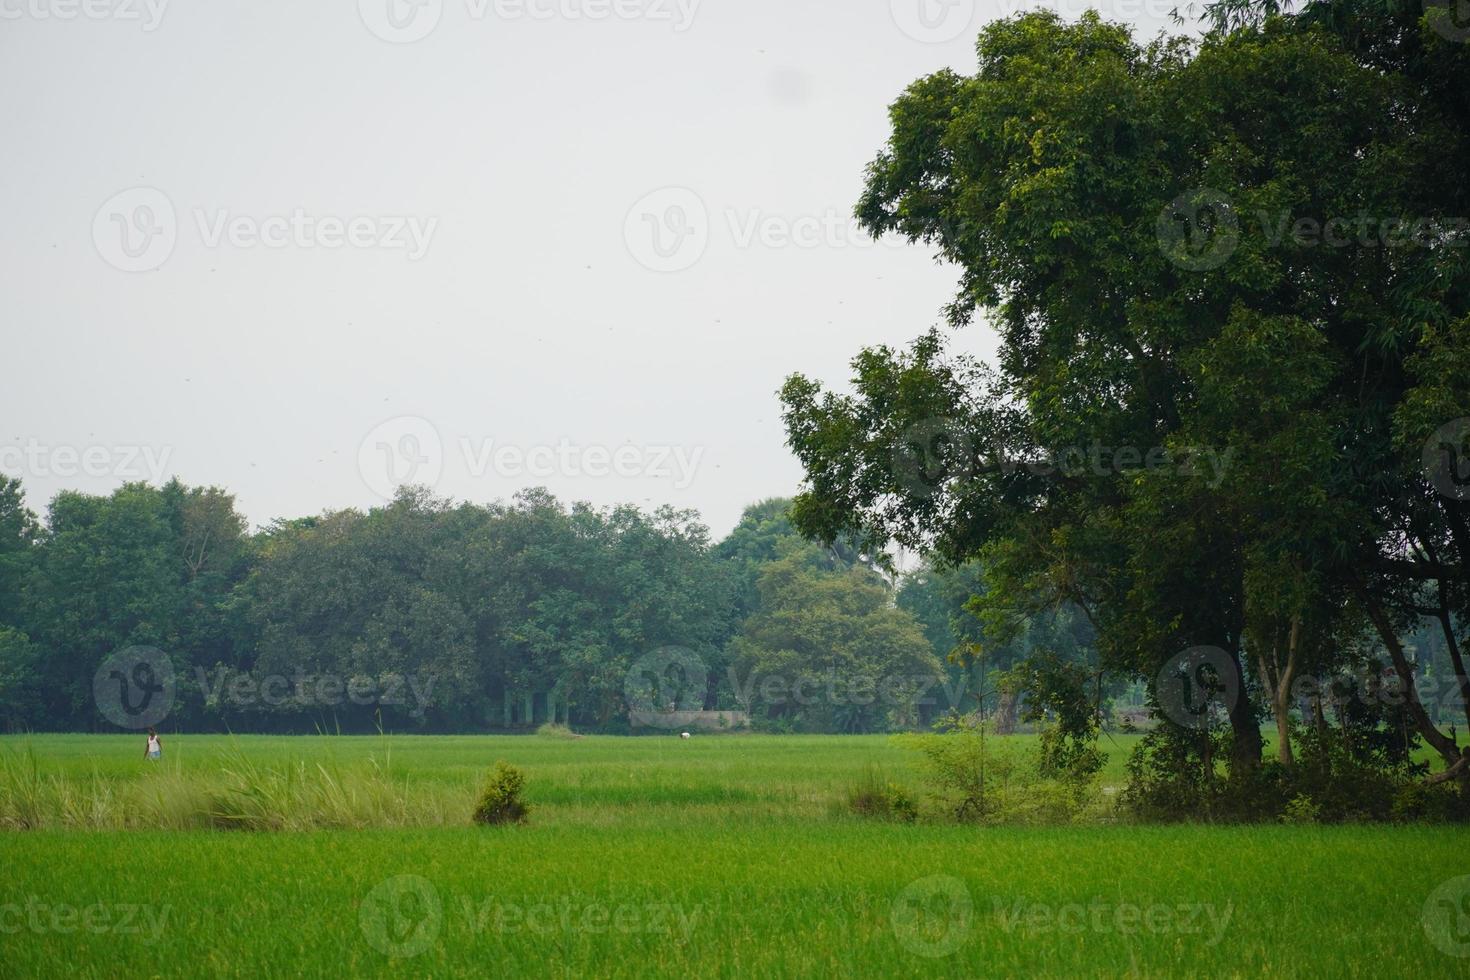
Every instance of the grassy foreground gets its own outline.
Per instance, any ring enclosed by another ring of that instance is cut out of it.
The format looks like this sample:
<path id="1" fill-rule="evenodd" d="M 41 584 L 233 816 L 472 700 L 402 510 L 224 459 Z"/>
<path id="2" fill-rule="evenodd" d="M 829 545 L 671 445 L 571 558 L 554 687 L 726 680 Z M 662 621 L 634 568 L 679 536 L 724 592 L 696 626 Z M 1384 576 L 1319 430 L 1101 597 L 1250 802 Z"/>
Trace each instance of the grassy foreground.
<path id="1" fill-rule="evenodd" d="M 38 736 L 30 744 L 42 776 L 69 786 L 111 784 L 115 799 L 143 793 L 151 780 L 211 780 L 244 755 L 283 768 L 317 756 L 347 775 L 358 772 L 391 746 L 391 769 L 410 799 L 468 800 L 481 770 L 497 757 L 526 767 L 536 809 L 528 826 L 487 830 L 458 826 L 268 833 L 143 829 L 112 831 L 50 829 L 0 834 L 0 976 L 396 975 L 829 976 L 1215 976 L 1465 976 L 1470 963 L 1470 856 L 1470 833 L 1455 828 L 1135 827 L 1000 829 L 863 823 L 834 812 L 832 802 L 856 773 L 874 763 L 901 777 L 907 755 L 879 738 L 533 739 L 168 739 L 172 772 L 146 768 L 137 739 Z M 0 746 L 15 756 L 20 739 Z"/>
<path id="2" fill-rule="evenodd" d="M 160 764 L 143 759 L 143 740 L 129 736 L 52 735 L 0 737 L 0 828 L 63 829 L 208 829 L 221 824 L 209 815 L 224 812 L 257 829 L 293 829 L 466 826 L 480 780 L 496 759 L 523 766 L 530 778 L 527 792 L 539 825 L 621 825 L 656 822 L 672 810 L 682 819 L 724 820 L 735 817 L 827 819 L 848 788 L 870 768 L 918 793 L 923 789 L 913 770 L 914 752 L 897 747 L 887 736 L 708 736 L 685 741 L 669 736 L 557 738 L 496 736 L 295 737 L 291 736 L 164 736 L 165 758 Z M 1136 736 L 1119 736 L 1104 744 L 1110 753 L 1103 783 L 1119 785 Z M 995 741 L 1026 743 L 1034 737 L 1021 735 Z"/>

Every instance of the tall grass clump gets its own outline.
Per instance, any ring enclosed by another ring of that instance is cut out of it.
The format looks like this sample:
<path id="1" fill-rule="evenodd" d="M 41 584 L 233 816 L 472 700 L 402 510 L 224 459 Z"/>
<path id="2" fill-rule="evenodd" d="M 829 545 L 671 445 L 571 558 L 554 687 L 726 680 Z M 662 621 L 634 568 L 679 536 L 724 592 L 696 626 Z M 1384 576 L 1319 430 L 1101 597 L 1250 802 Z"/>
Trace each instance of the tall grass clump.
<path id="1" fill-rule="evenodd" d="M 856 781 L 847 789 L 846 806 L 849 811 L 861 817 L 910 823 L 916 821 L 918 814 L 917 803 L 904 788 L 887 780 L 881 770 L 870 765 Z"/>
<path id="2" fill-rule="evenodd" d="M 546 738 L 569 740 L 577 740 L 583 737 L 571 730 L 568 726 L 554 723 L 545 723 L 538 727 L 535 735 Z"/>
<path id="3" fill-rule="evenodd" d="M 44 772 L 31 746 L 21 751 L 0 751 L 0 830 L 68 829 L 85 830 L 156 829 L 220 829 L 268 831 L 462 825 L 465 803 L 472 795 L 469 787 L 410 783 L 392 772 L 390 756 L 373 756 L 349 768 L 331 758 L 321 761 L 294 759 L 265 764 L 236 744 L 216 770 L 188 771 L 178 762 L 150 764 L 138 774 L 103 774 L 95 764 L 89 776 Z"/>
<path id="4" fill-rule="evenodd" d="M 210 825 L 222 829 L 269 831 L 429 826 L 444 823 L 445 809 L 427 790 L 413 798 L 406 780 L 394 778 L 389 760 L 369 759 L 367 769 L 347 769 L 331 759 L 327 763 L 296 760 L 281 766 L 259 765 L 242 751 L 237 751 L 222 773 L 226 783 L 211 792 L 209 813 Z"/>
<path id="5" fill-rule="evenodd" d="M 49 803 L 54 794 L 41 774 L 32 746 L 27 744 L 23 752 L 6 752 L 0 756 L 0 825 L 8 829 L 35 829 L 41 827 L 46 816 L 55 808 Z"/>

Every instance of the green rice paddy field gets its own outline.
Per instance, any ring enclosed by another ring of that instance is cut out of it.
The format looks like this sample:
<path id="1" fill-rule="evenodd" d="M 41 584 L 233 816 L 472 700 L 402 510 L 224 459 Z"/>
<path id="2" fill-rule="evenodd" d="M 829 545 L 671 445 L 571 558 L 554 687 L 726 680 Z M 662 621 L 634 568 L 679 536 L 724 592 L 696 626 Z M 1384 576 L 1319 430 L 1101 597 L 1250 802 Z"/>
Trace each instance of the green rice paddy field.
<path id="1" fill-rule="evenodd" d="M 0 976 L 900 976 L 1470 976 L 1470 831 L 1444 827 L 1142 827 L 1120 824 L 1049 828 L 993 828 L 865 822 L 842 811 L 843 791 L 871 767 L 918 790 L 910 753 L 882 737 L 762 736 L 550 739 L 538 737 L 166 737 L 163 763 L 145 762 L 140 738 L 107 736 L 0 737 Z M 467 821 L 479 779 L 498 758 L 525 768 L 533 813 L 525 826 L 484 829 Z M 1128 740 L 1113 743 L 1105 782 L 1120 783 Z"/>

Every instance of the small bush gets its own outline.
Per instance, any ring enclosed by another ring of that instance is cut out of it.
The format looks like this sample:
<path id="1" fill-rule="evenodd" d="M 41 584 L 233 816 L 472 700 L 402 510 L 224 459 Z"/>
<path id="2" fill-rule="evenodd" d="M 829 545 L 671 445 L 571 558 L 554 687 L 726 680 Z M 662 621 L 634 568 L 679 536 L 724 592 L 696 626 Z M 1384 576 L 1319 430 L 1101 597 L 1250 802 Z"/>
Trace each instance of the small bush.
<path id="1" fill-rule="evenodd" d="M 1304 795 L 1298 795 L 1287 803 L 1280 819 L 1283 823 L 1296 824 L 1313 824 L 1319 821 L 1321 814 L 1321 806 Z"/>
<path id="2" fill-rule="evenodd" d="M 1225 794 L 1226 766 L 1229 751 L 1228 732 L 1216 726 L 1204 731 L 1187 730 L 1164 719 L 1136 745 L 1127 763 L 1128 781 L 1118 798 L 1119 808 L 1144 822 L 1209 821 L 1220 819 L 1221 801 Z"/>
<path id="3" fill-rule="evenodd" d="M 567 726 L 554 723 L 547 723 L 540 726 L 536 731 L 536 735 L 543 737 L 568 740 L 582 739 L 582 736 L 574 732 Z"/>
<path id="4" fill-rule="evenodd" d="M 918 815 L 917 803 L 902 787 L 886 781 L 878 771 L 870 768 L 859 782 L 849 789 L 848 796 L 848 810 L 860 816 L 875 819 L 895 820 L 907 823 L 915 822 Z"/>
<path id="5" fill-rule="evenodd" d="M 1406 783 L 1399 788 L 1392 805 L 1391 814 L 1393 819 L 1399 821 L 1446 822 L 1465 819 L 1465 800 L 1447 783 L 1435 785 L 1415 781 Z"/>
<path id="6" fill-rule="evenodd" d="M 526 782 L 524 771 L 500 760 L 491 773 L 483 789 L 472 817 L 477 824 L 490 825 L 525 822 L 530 808 L 519 798 Z"/>
<path id="7" fill-rule="evenodd" d="M 893 736 L 897 744 L 917 750 L 921 756 L 919 768 L 928 781 L 934 801 L 952 820 L 993 825 L 1051 825 L 1075 823 L 1096 812 L 1101 798 L 1097 780 L 1103 756 L 1087 748 L 1072 754 L 1046 756 L 1001 739 L 987 738 L 983 727 L 950 723 L 942 734 Z"/>

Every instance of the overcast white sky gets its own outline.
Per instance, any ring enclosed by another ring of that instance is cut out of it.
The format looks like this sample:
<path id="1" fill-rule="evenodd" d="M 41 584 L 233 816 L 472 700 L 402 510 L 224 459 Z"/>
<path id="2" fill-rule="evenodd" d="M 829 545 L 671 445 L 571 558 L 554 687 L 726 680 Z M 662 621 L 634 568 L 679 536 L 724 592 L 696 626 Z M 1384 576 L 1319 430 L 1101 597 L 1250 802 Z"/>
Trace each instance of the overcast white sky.
<path id="1" fill-rule="evenodd" d="M 0 0 L 0 195 L 5 379 L 0 388 L 0 471 L 23 477 L 34 510 L 63 488 L 106 493 L 129 477 L 227 486 L 253 523 L 379 502 L 397 478 L 433 484 L 442 495 L 487 502 L 539 484 L 568 499 L 696 507 L 721 535 L 752 500 L 794 491 L 802 474 L 784 444 L 775 390 L 793 370 L 842 383 L 850 357 L 866 344 L 906 342 L 936 322 L 956 280 L 921 248 L 866 242 L 849 220 L 864 168 L 887 136 L 886 107 L 910 80 L 948 65 L 969 72 L 978 26 L 1026 6 L 1049 6 L 1074 19 L 1083 5 L 909 0 Z M 1114 0 L 1102 13 L 1157 32 L 1172 1 Z M 994 340 L 979 328 L 957 338 L 966 349 L 987 352 Z"/>

